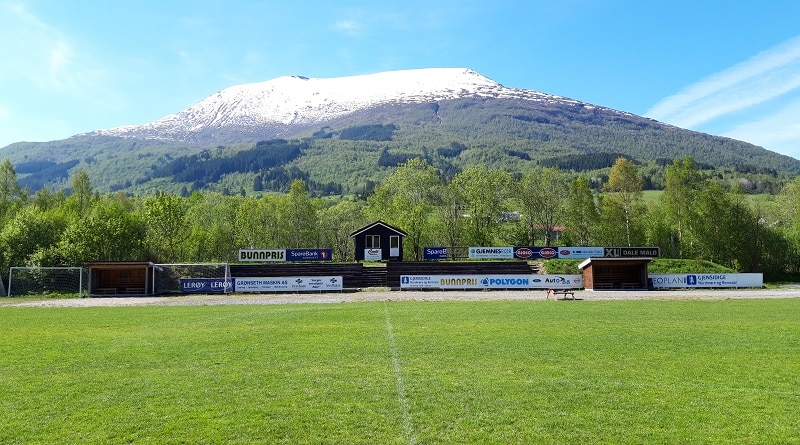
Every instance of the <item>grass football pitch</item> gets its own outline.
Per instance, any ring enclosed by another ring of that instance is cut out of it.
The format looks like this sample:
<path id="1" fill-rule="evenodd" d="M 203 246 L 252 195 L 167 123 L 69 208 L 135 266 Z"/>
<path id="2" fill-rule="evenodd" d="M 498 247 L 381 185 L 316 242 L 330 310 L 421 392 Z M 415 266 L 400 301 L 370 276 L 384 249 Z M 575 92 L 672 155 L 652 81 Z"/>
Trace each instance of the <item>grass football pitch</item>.
<path id="1" fill-rule="evenodd" d="M 0 444 L 230 443 L 343 444 L 564 444 L 568 443 L 673 444 L 800 444 L 800 299 L 775 300 L 577 301 L 386 302 L 331 304 L 83 308 L 0 308 Z"/>

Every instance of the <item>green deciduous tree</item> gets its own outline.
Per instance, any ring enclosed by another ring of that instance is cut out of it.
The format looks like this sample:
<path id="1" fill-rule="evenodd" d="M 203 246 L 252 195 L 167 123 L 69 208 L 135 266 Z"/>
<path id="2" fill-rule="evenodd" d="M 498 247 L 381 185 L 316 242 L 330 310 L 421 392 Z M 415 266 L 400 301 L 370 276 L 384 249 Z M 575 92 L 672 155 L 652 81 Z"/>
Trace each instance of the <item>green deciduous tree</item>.
<path id="1" fill-rule="evenodd" d="M 568 179 L 557 167 L 538 167 L 524 175 L 516 186 L 517 198 L 521 206 L 521 219 L 525 225 L 527 236 L 527 245 L 535 245 L 537 230 L 542 232 L 545 246 L 552 245 L 553 228 L 557 221 L 562 217 L 565 205 L 566 196 L 564 192 L 568 186 Z"/>
<path id="2" fill-rule="evenodd" d="M 289 193 L 280 199 L 278 214 L 280 220 L 279 247 L 289 248 L 317 247 L 319 238 L 318 233 L 317 207 L 310 197 L 304 181 L 297 178 L 291 182 Z"/>
<path id="3" fill-rule="evenodd" d="M 0 222 L 12 209 L 20 207 L 26 201 L 27 193 L 19 185 L 16 172 L 8 157 L 0 165 Z"/>
<path id="4" fill-rule="evenodd" d="M 52 266 L 61 264 L 41 264 L 36 258 L 42 255 L 41 251 L 48 250 L 58 243 L 68 223 L 65 213 L 57 209 L 42 211 L 33 206 L 28 206 L 15 214 L 0 230 L 0 267 L 6 272 L 10 266 Z"/>
<path id="5" fill-rule="evenodd" d="M 143 204 L 144 219 L 147 228 L 146 245 L 148 251 L 152 253 L 159 262 L 185 262 L 186 254 L 184 247 L 188 234 L 189 226 L 187 218 L 188 207 L 186 201 L 181 197 L 160 192 L 144 199 Z"/>
<path id="6" fill-rule="evenodd" d="M 390 224 L 397 226 L 408 233 L 408 240 L 411 244 L 414 259 L 419 259 L 422 247 L 422 238 L 430 226 L 430 216 L 439 199 L 440 190 L 443 185 L 435 169 L 422 159 L 416 158 L 403 164 L 385 181 L 377 187 L 374 194 L 368 199 L 370 213 Z"/>
<path id="7" fill-rule="evenodd" d="M 465 231 L 466 219 L 464 215 L 466 211 L 464 192 L 458 187 L 458 184 L 450 182 L 442 187 L 441 200 L 437 210 L 437 218 L 434 220 L 435 244 L 447 246 L 463 246 L 465 241 Z"/>
<path id="8" fill-rule="evenodd" d="M 95 261 L 136 261 L 145 259 L 144 241 L 146 234 L 146 228 L 143 220 L 137 212 L 132 212 L 122 200 L 105 197 L 100 199 L 94 204 L 86 217 L 73 219 L 67 227 L 59 244 L 68 265 L 81 265 L 86 262 Z"/>
<path id="9" fill-rule="evenodd" d="M 244 198 L 243 202 L 237 207 L 235 215 L 235 245 L 241 248 L 272 248 L 285 247 L 280 245 L 280 229 L 281 222 L 278 214 L 279 204 L 279 197 L 275 195 L 265 195 L 260 198 Z"/>
<path id="10" fill-rule="evenodd" d="M 91 206 L 93 198 L 93 191 L 87 170 L 82 168 L 75 173 L 72 180 L 72 187 L 70 199 L 74 208 L 80 216 L 85 216 L 88 212 Z"/>
<path id="11" fill-rule="evenodd" d="M 320 246 L 332 248 L 334 261 L 353 261 L 355 257 L 355 246 L 354 241 L 350 236 L 354 231 L 364 226 L 369 222 L 364 213 L 364 201 L 358 201 L 342 200 L 333 205 L 319 211 Z"/>
<path id="12" fill-rule="evenodd" d="M 610 172 L 608 181 L 603 188 L 614 195 L 612 199 L 603 201 L 607 206 L 613 204 L 618 206 L 624 217 L 624 225 L 627 245 L 630 246 L 632 242 L 632 218 L 642 200 L 642 193 L 643 183 L 641 178 L 638 174 L 635 165 L 630 160 L 621 157 L 617 159 Z"/>
<path id="13" fill-rule="evenodd" d="M 565 218 L 566 227 L 564 234 L 578 246 L 591 246 L 594 240 L 593 232 L 599 223 L 600 217 L 595 197 L 589 185 L 589 180 L 582 175 L 572 181 L 570 185 L 566 203 Z"/>
<path id="14" fill-rule="evenodd" d="M 203 194 L 193 193 L 188 199 L 187 219 L 190 227 L 189 232 L 187 251 L 187 260 L 199 262 L 215 262 L 236 261 L 236 219 L 237 211 L 244 199 L 240 197 L 226 197 L 219 193 L 212 192 Z"/>
<path id="15" fill-rule="evenodd" d="M 699 219 L 698 198 L 701 192 L 707 187 L 708 183 L 692 157 L 687 156 L 676 160 L 666 169 L 666 184 L 662 199 L 665 206 L 665 212 L 669 222 L 673 229 L 675 240 L 669 243 L 676 246 L 676 254 L 678 258 L 684 258 L 684 249 L 691 253 L 692 245 L 698 242 L 695 226 Z"/>
<path id="16" fill-rule="evenodd" d="M 509 208 L 508 203 L 512 195 L 511 191 L 512 181 L 511 175 L 504 171 L 482 167 L 470 167 L 455 176 L 452 182 L 463 194 L 466 212 L 469 216 L 466 232 L 466 241 L 472 245 L 479 246 L 491 246 L 494 242 L 502 215 Z"/>

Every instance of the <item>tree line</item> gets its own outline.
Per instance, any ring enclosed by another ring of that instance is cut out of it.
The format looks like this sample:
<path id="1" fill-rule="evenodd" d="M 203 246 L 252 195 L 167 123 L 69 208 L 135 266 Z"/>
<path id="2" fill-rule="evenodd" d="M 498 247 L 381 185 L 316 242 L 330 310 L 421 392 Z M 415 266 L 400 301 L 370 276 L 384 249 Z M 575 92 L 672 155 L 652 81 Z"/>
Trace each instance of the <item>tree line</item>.
<path id="1" fill-rule="evenodd" d="M 644 199 L 642 176 L 636 164 L 622 156 L 616 160 L 601 188 L 593 187 L 590 177 L 540 165 L 519 176 L 503 170 L 473 165 L 449 178 L 422 158 L 409 159 L 363 197 L 313 198 L 303 179 L 294 179 L 287 193 L 274 193 L 261 196 L 229 196 L 212 192 L 195 192 L 186 197 L 161 192 L 137 198 L 120 193 L 100 194 L 93 190 L 88 172 L 80 170 L 72 176 L 69 189 L 54 191 L 43 188 L 32 195 L 18 184 L 14 168 L 7 159 L 0 166 L 0 269 L 5 277 L 10 266 L 77 266 L 89 261 L 219 262 L 234 261 L 240 248 L 332 248 L 335 261 L 353 261 L 354 248 L 350 233 L 377 219 L 406 230 L 406 259 L 419 259 L 424 246 L 659 246 L 664 257 L 712 261 L 742 272 L 762 272 L 776 276 L 800 272 L 800 178 L 789 183 L 771 200 L 752 201 L 737 188 L 730 188 L 706 174 L 691 157 L 678 158 L 666 167 L 664 190 L 657 199 Z"/>

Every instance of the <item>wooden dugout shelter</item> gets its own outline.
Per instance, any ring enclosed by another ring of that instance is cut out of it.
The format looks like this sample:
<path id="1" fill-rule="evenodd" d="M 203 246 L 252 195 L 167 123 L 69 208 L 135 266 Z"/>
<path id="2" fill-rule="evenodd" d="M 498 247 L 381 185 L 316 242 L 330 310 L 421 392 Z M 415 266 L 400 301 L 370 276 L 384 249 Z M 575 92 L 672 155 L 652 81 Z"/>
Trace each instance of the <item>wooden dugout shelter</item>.
<path id="1" fill-rule="evenodd" d="M 584 289 L 589 290 L 648 290 L 648 266 L 653 258 L 589 258 L 578 265 L 582 272 Z"/>
<path id="2" fill-rule="evenodd" d="M 155 265 L 151 262 L 92 262 L 86 264 L 89 274 L 89 283 L 88 296 L 146 296 L 155 294 L 153 281 Z"/>

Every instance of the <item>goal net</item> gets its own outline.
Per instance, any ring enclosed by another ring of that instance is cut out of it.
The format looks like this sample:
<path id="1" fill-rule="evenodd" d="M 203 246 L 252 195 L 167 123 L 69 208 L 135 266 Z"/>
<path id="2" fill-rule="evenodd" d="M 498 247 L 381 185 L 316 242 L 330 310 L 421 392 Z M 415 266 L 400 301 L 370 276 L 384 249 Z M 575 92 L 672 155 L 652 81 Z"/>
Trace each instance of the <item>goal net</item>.
<path id="1" fill-rule="evenodd" d="M 76 295 L 82 297 L 88 294 L 88 270 L 81 267 L 26 267 L 16 266 L 10 268 L 9 273 L 7 297 L 36 294 L 45 295 L 59 294 Z"/>
<path id="2" fill-rule="evenodd" d="M 155 285 L 155 293 L 181 293 L 185 291 L 181 286 L 182 281 L 197 279 L 215 279 L 224 280 L 225 283 L 231 283 L 230 269 L 228 263 L 198 263 L 194 264 L 155 264 L 153 282 Z M 229 292 L 230 286 L 223 287 L 225 292 Z"/>

